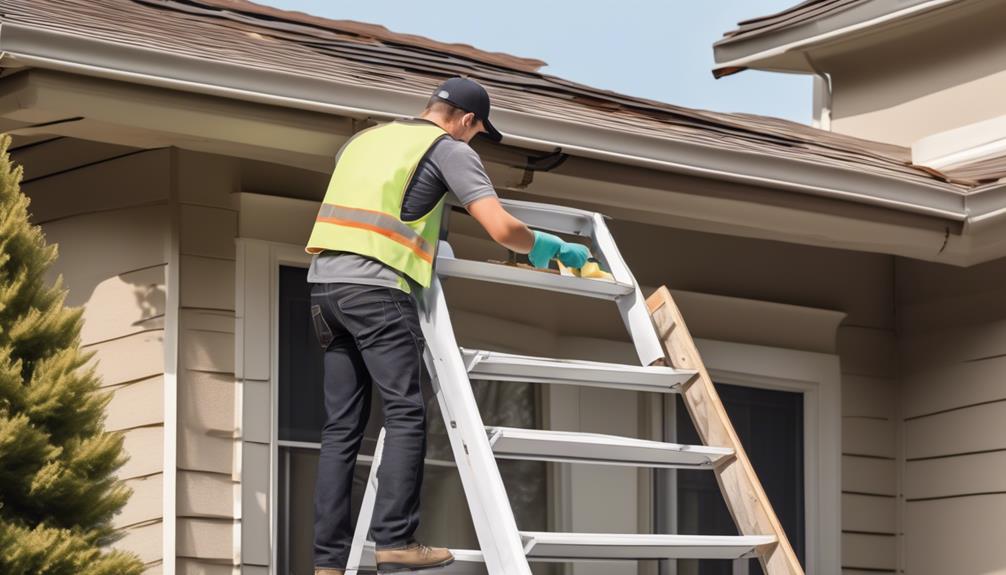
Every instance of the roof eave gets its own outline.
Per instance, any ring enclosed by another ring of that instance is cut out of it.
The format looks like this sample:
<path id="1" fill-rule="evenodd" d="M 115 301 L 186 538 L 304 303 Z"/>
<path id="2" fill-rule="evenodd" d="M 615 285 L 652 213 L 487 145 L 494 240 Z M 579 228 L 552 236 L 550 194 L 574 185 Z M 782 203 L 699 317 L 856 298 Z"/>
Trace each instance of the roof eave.
<path id="1" fill-rule="evenodd" d="M 821 196 L 961 222 L 968 216 L 963 196 L 958 187 L 938 182 L 912 182 L 892 177 L 787 158 L 734 150 L 636 134 L 503 109 L 494 110 L 494 123 L 503 130 L 505 143 L 549 151 L 561 147 L 565 152 L 595 159 Z M 0 51 L 3 57 L 26 65 L 153 86 L 279 106 L 363 118 L 388 119 L 411 115 L 425 103 L 426 95 L 383 90 L 364 85 L 339 84 L 318 78 L 227 64 L 112 43 L 8 23 L 0 24 Z"/>
<path id="2" fill-rule="evenodd" d="M 714 60 L 713 75 L 718 78 L 748 69 L 798 73 L 815 73 L 804 57 L 793 57 L 794 53 L 805 52 L 817 46 L 837 40 L 948 5 L 961 0 L 911 0 L 911 5 L 904 2 L 866 2 L 856 7 L 793 27 L 736 39 L 725 38 L 714 44 Z"/>

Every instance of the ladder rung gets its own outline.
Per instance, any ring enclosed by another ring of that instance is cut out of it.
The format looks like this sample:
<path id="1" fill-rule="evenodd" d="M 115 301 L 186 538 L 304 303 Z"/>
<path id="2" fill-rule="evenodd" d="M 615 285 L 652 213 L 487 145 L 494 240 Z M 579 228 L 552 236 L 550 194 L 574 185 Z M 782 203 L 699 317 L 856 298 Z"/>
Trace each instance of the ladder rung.
<path id="1" fill-rule="evenodd" d="M 760 547 L 775 544 L 775 536 L 713 536 L 691 535 L 529 532 L 520 533 L 526 555 L 532 561 L 616 560 L 661 559 L 740 559 L 755 556 Z M 424 571 L 432 574 L 468 574 L 485 573 L 481 550 L 451 549 L 456 559 L 450 566 Z M 375 569 L 373 542 L 368 541 L 364 546 L 360 569 Z"/>
<path id="2" fill-rule="evenodd" d="M 701 469 L 712 469 L 734 454 L 732 449 L 703 446 L 682 445 L 603 434 L 500 427 L 488 427 L 487 431 L 494 454 L 501 458 L 655 467 Z"/>
<path id="3" fill-rule="evenodd" d="M 570 294 L 611 300 L 634 292 L 635 287 L 631 284 L 612 281 L 565 276 L 515 266 L 461 259 L 441 255 L 437 257 L 436 270 L 440 276 L 465 278 L 505 284 L 524 286 Z"/>
<path id="4" fill-rule="evenodd" d="M 776 543 L 775 536 L 715 536 L 648 534 L 568 533 L 546 532 L 521 532 L 527 558 L 581 559 L 736 559 L 754 556 L 760 547 Z"/>
<path id="5" fill-rule="evenodd" d="M 423 574 L 438 575 L 470 575 L 486 573 L 483 556 L 481 550 L 461 549 L 450 549 L 456 560 L 449 565 L 444 567 L 423 570 Z M 371 571 L 377 570 L 374 553 L 374 545 L 373 541 L 367 541 L 364 545 L 360 563 L 360 569 Z"/>
<path id="6" fill-rule="evenodd" d="M 642 391 L 663 392 L 678 392 L 682 386 L 698 375 L 694 370 L 682 370 L 661 366 L 645 366 L 537 357 L 461 348 L 463 359 L 471 379 L 581 385 Z"/>

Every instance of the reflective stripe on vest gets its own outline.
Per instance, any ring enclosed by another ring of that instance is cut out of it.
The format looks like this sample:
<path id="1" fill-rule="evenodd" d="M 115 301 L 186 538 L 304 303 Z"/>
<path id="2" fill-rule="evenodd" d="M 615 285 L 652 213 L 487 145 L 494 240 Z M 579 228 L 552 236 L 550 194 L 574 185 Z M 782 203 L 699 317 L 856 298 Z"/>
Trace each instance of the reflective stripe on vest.
<path id="1" fill-rule="evenodd" d="M 406 224 L 394 217 L 378 211 L 330 204 L 325 203 L 320 208 L 316 221 L 321 222 L 366 229 L 383 235 L 409 248 L 425 261 L 432 263 L 434 252 L 433 246 Z"/>

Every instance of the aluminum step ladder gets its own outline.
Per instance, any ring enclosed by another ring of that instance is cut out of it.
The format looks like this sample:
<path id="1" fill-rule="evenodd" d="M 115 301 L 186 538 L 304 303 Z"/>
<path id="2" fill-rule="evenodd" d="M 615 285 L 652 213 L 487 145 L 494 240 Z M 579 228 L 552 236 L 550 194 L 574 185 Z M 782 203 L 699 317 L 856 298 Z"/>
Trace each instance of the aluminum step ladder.
<path id="1" fill-rule="evenodd" d="M 439 242 L 436 274 L 529 287 L 615 301 L 637 351 L 639 365 L 557 359 L 466 349 L 458 347 L 439 277 L 421 294 L 420 319 L 426 343 L 425 360 L 443 417 L 479 543 L 480 550 L 454 549 L 455 563 L 423 573 L 487 573 L 491 575 L 531 575 L 529 561 L 554 561 L 699 558 L 720 559 L 760 558 L 769 575 L 803 575 L 782 529 L 767 530 L 765 521 L 739 525 L 741 536 L 532 532 L 518 530 L 495 459 L 503 458 L 647 467 L 703 469 L 716 473 L 735 518 L 741 517 L 730 501 L 747 494 L 742 477 L 735 490 L 723 484 L 723 470 L 749 464 L 738 442 L 691 446 L 600 434 L 484 426 L 471 387 L 471 380 L 515 381 L 589 386 L 666 393 L 682 393 L 700 382 L 712 387 L 701 364 L 684 369 L 673 367 L 678 350 L 660 336 L 681 337 L 681 329 L 672 334 L 675 320 L 666 321 L 663 334 L 656 329 L 650 308 L 666 313 L 665 300 L 647 302 L 619 253 L 601 214 L 572 208 L 502 199 L 505 209 L 531 227 L 590 239 L 593 254 L 613 277 L 611 281 L 557 275 L 515 266 L 456 259 L 448 243 Z M 375 570 L 373 543 L 367 540 L 377 488 L 377 472 L 383 452 L 384 430 L 379 437 L 356 528 L 346 574 Z M 759 484 L 754 498 L 737 505 L 761 505 L 779 526 Z"/>

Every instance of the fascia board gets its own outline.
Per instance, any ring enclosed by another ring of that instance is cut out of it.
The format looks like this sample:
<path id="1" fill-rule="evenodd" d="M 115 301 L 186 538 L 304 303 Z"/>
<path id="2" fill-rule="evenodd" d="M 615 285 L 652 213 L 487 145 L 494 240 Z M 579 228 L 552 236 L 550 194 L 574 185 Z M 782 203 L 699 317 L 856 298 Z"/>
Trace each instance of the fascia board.
<path id="1" fill-rule="evenodd" d="M 35 68 L 0 79 L 0 113 L 15 120 L 80 118 L 58 127 L 47 124 L 11 129 L 12 134 L 21 135 L 52 130 L 68 136 L 101 141 L 107 136 L 111 141 L 137 147 L 175 146 L 281 163 L 321 172 L 330 171 L 332 158 L 338 149 L 353 132 L 352 121 L 346 117 L 221 98 L 56 71 Z"/>
<path id="2" fill-rule="evenodd" d="M 960 1 L 956 0 L 874 0 L 820 19 L 810 21 L 801 25 L 776 32 L 757 35 L 745 40 L 730 41 L 725 39 L 714 44 L 714 70 L 737 68 L 751 68 L 760 69 L 763 61 L 774 61 L 773 70 L 810 73 L 814 72 L 803 59 L 793 61 L 803 65 L 784 70 L 779 67 L 780 56 L 789 52 L 800 51 L 855 33 L 860 32 Z"/>
<path id="3" fill-rule="evenodd" d="M 695 176 L 736 182 L 765 188 L 786 190 L 879 206 L 958 221 L 964 221 L 964 195 L 961 189 L 935 181 L 931 184 L 907 182 L 898 178 L 840 168 L 792 158 L 783 158 L 613 130 L 602 129 L 589 125 L 553 119 L 547 120 L 547 140 L 525 135 L 539 131 L 544 122 L 540 117 L 518 112 L 500 110 L 510 135 L 505 141 L 528 148 L 549 149 L 560 147 L 567 153 L 588 158 Z M 592 142 L 603 143 L 604 149 L 585 145 Z"/>
<path id="4" fill-rule="evenodd" d="M 930 185 L 807 162 L 630 133 L 509 110 L 494 110 L 495 123 L 505 129 L 503 142 L 547 151 L 560 147 L 567 152 L 607 161 L 746 183 L 751 185 L 819 195 L 960 221 L 965 217 L 962 197 L 953 187 L 934 182 Z M 388 119 L 410 115 L 424 104 L 427 96 L 328 81 L 310 77 L 226 64 L 6 23 L 0 25 L 0 49 L 5 57 L 26 65 L 198 93 L 361 118 Z"/>
<path id="5" fill-rule="evenodd" d="M 912 159 L 913 163 L 930 167 L 939 170 L 944 170 L 961 167 L 988 159 L 1006 155 L 1006 114 L 927 136 L 911 143 Z"/>

